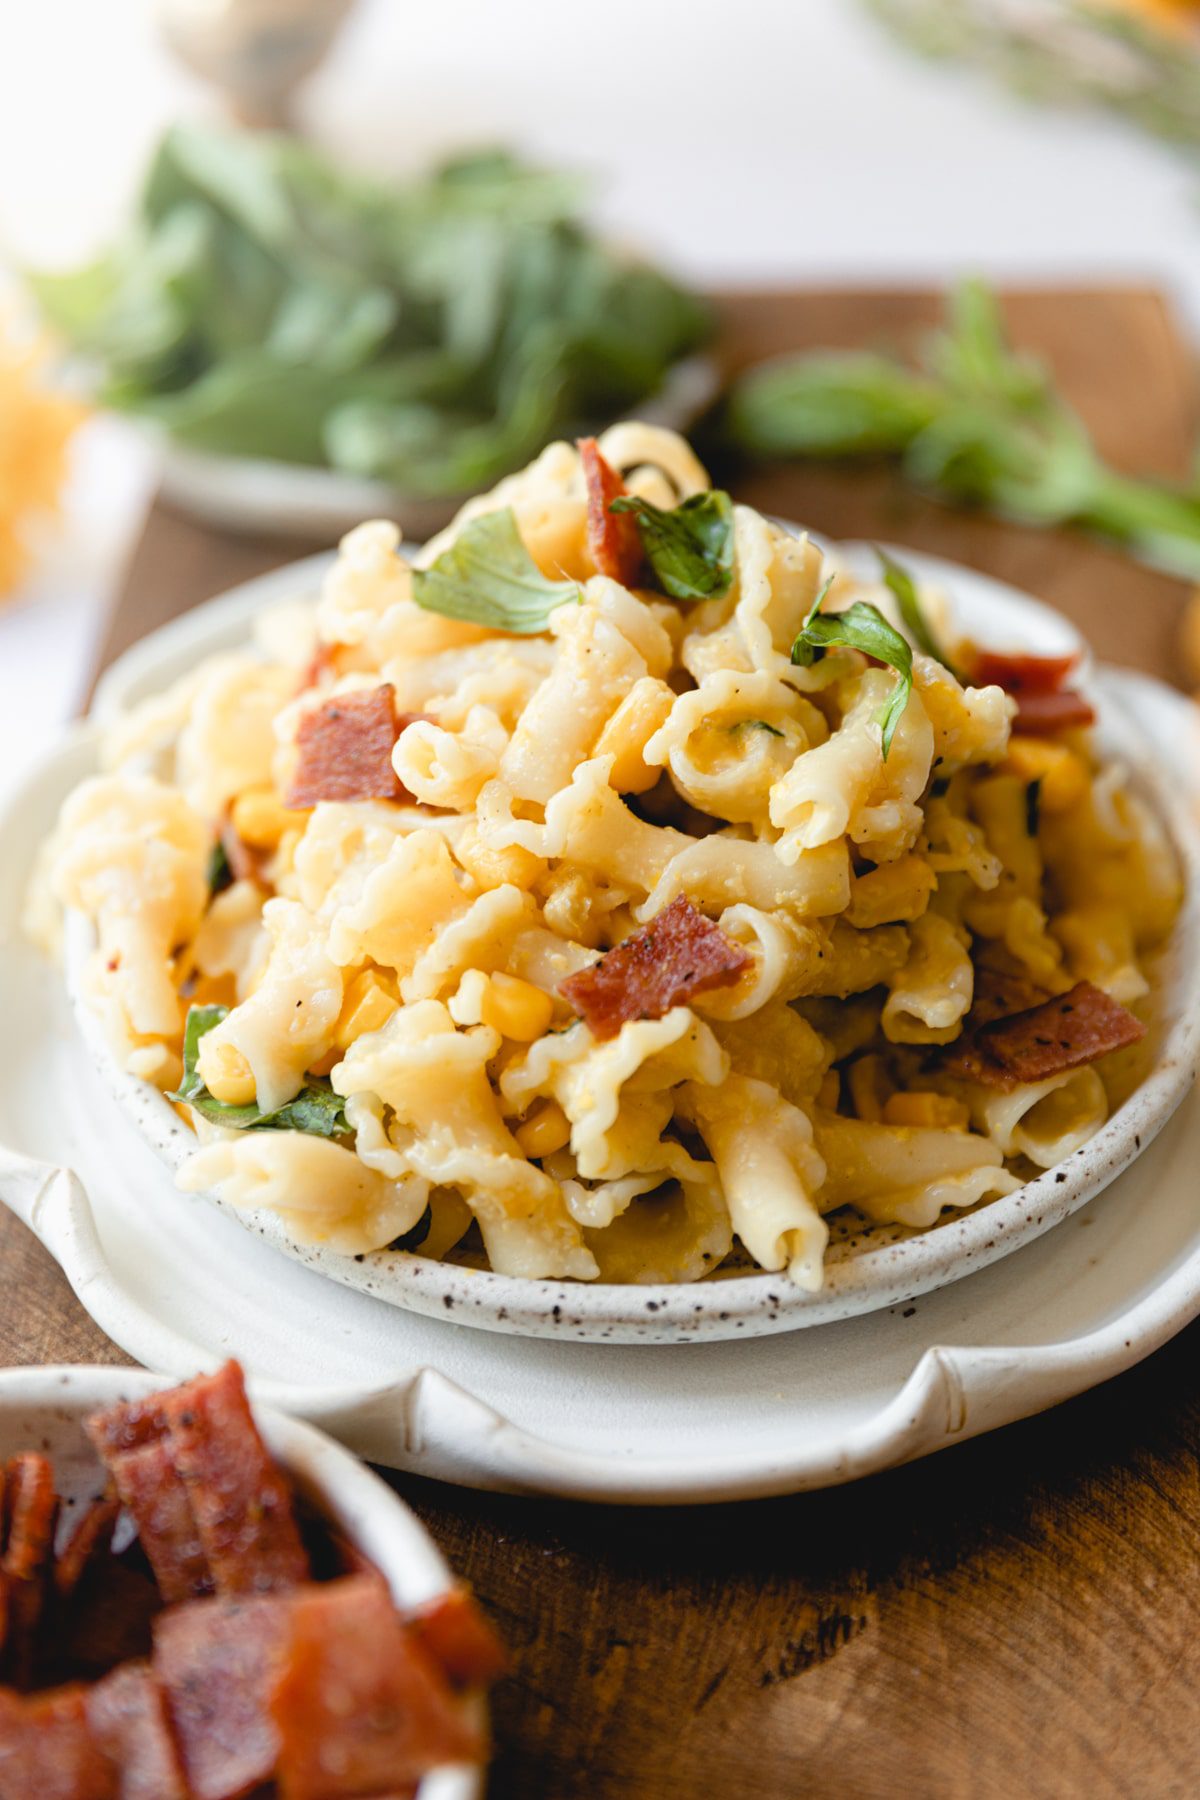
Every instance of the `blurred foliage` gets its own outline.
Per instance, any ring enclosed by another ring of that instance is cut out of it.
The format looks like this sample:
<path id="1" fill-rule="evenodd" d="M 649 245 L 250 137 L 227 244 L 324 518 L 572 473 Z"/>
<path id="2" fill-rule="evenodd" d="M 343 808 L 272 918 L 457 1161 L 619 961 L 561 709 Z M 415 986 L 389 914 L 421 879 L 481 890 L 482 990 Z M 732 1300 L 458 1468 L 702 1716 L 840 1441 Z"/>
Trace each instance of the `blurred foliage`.
<path id="1" fill-rule="evenodd" d="M 1182 144 L 1200 147 L 1200 7 L 1195 0 L 1023 0 L 1015 6 L 1012 0 L 866 0 L 873 11 L 917 49 L 937 58 L 970 60 L 1036 101 L 1097 103 L 1118 110 L 1152 132 Z"/>
<path id="2" fill-rule="evenodd" d="M 29 276 L 44 315 L 99 369 L 99 400 L 158 422 L 177 442 L 208 451 L 332 466 L 435 497 L 472 492 L 526 461 L 551 439 L 631 408 L 658 388 L 669 365 L 702 342 L 710 330 L 707 309 L 653 268 L 613 253 L 579 223 L 585 189 L 575 176 L 526 168 L 502 152 L 475 155 L 448 164 L 419 182 L 398 188 L 345 171 L 299 140 L 186 126 L 171 129 L 155 154 L 128 237 L 96 264 L 71 274 Z"/>
<path id="3" fill-rule="evenodd" d="M 741 449 L 763 456 L 847 457 L 892 454 L 915 486 L 954 502 L 982 506 L 1019 521 L 1042 525 L 1077 523 L 1115 540 L 1152 565 L 1200 581 L 1200 483 L 1188 487 L 1124 476 L 1100 459 L 1080 418 L 1060 399 L 1044 366 L 1007 344 L 996 299 L 982 283 L 966 282 L 952 295 L 947 326 L 929 338 L 918 367 L 871 353 L 817 351 L 758 366 L 741 378 L 728 398 L 726 432 Z"/>

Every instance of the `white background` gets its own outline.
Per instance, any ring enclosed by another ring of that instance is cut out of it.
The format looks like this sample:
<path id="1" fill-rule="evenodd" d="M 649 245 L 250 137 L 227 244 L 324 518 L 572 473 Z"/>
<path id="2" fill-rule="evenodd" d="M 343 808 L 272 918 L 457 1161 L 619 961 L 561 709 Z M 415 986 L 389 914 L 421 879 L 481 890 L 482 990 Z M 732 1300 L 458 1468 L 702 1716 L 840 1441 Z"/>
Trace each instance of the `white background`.
<path id="1" fill-rule="evenodd" d="M 1148 280 L 1168 288 L 1194 327 L 1200 327 L 1200 173 L 1176 154 L 1108 116 L 1031 110 L 976 75 L 924 64 L 896 46 L 852 0 L 439 0 L 364 0 L 303 100 L 303 122 L 320 138 L 353 160 L 402 173 L 465 143 L 509 142 L 547 161 L 574 163 L 597 173 L 599 218 L 698 280 L 937 281 L 967 269 L 1023 279 Z M 0 257 L 66 264 L 97 248 L 118 221 L 156 134 L 173 115 L 210 108 L 208 93 L 176 67 L 156 39 L 149 0 L 0 0 Z M 152 474 L 119 429 L 101 425 L 82 443 L 68 535 L 23 602 L 0 613 L 0 785 L 54 733 L 77 692 L 102 607 L 148 495 Z"/>

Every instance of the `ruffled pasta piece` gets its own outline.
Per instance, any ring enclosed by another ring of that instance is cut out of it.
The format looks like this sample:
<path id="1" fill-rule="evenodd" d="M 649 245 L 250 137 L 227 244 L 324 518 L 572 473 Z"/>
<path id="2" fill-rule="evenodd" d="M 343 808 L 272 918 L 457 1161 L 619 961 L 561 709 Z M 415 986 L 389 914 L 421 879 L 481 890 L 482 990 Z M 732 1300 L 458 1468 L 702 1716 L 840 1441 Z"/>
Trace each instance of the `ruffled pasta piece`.
<path id="1" fill-rule="evenodd" d="M 516 938 L 523 932 L 536 927 L 537 907 L 532 897 L 508 883 L 475 898 L 459 914 L 440 927 L 427 949 L 417 958 L 410 973 L 401 978 L 400 990 L 405 1002 L 441 997 L 455 988 L 467 970 L 490 972 L 505 969 Z"/>
<path id="2" fill-rule="evenodd" d="M 391 1181 L 350 1151 L 328 1140 L 300 1132 L 265 1130 L 226 1134 L 194 1151 L 180 1168 L 175 1183 L 186 1193 L 215 1193 L 225 1204 L 250 1210 L 265 1209 L 277 1215 L 296 1244 L 325 1247 L 344 1255 L 363 1255 L 382 1248 L 417 1225 L 425 1209 L 429 1185 L 408 1174 Z"/>
<path id="3" fill-rule="evenodd" d="M 967 765 L 995 763 L 1002 758 L 1008 744 L 1016 703 L 999 687 L 962 687 L 953 675 L 938 662 L 919 653 L 914 655 L 914 684 L 933 730 L 935 766 L 943 776 Z"/>
<path id="4" fill-rule="evenodd" d="M 1183 892 L 1178 859 L 1164 826 L 1129 788 L 1122 771 L 1115 769 L 1098 774 L 1086 799 L 1065 811 L 1045 817 L 1039 837 L 1049 872 L 1066 911 L 1109 904 L 1127 919 L 1136 949 L 1150 948 L 1166 937 L 1177 915 Z"/>
<path id="5" fill-rule="evenodd" d="M 507 788 L 517 799 L 545 803 L 567 785 L 579 764 L 584 761 L 608 719 L 634 683 L 652 673 L 645 658 L 600 606 L 589 604 L 559 608 L 551 617 L 550 628 L 559 646 L 553 668 L 528 702 L 502 758 L 499 775 Z M 664 667 L 669 661 L 670 647 L 660 629 L 647 612 L 646 621 L 665 645 Z M 615 586 L 603 578 L 595 578 L 588 589 Z"/>
<path id="6" fill-rule="evenodd" d="M 125 1030 L 132 1041 L 121 1045 L 127 1057 L 139 1038 L 178 1039 L 181 1021 L 171 962 L 176 947 L 194 936 L 208 898 L 207 865 L 211 841 L 208 827 L 182 794 L 147 776 L 109 775 L 86 780 L 68 798 L 58 819 L 50 868 L 50 884 L 59 903 L 85 913 L 97 931 L 97 983 L 112 1002 L 114 1027 Z"/>
<path id="7" fill-rule="evenodd" d="M 644 747 L 645 763 L 668 768 L 676 789 L 694 805 L 716 818 L 766 826 L 769 792 L 802 752 L 828 735 L 823 715 L 775 676 L 759 673 L 745 675 L 725 669 L 706 676 L 697 689 L 678 696 L 666 721 Z"/>
<path id="8" fill-rule="evenodd" d="M 647 478 L 657 472 L 666 477 L 669 485 L 666 495 L 656 503 L 670 506 L 712 486 L 708 474 L 685 439 L 674 431 L 636 421 L 627 421 L 610 426 L 598 439 L 598 447 L 606 462 L 623 474 L 628 491 L 654 500 L 654 495 L 647 491 Z"/>
<path id="9" fill-rule="evenodd" d="M 330 1049 L 343 1000 L 343 971 L 330 957 L 324 932 L 318 922 L 298 902 L 276 897 L 265 904 L 261 919 L 270 942 L 270 951 L 254 991 L 202 1038 L 199 1061 L 200 1074 L 212 1067 L 223 1046 L 229 1045 L 245 1059 L 254 1077 L 257 1102 L 264 1111 L 275 1111 L 298 1093 L 310 1068 Z"/>
<path id="10" fill-rule="evenodd" d="M 486 1068 L 500 1046 L 499 1033 L 483 1025 L 460 1033 L 443 1003 L 428 999 L 400 1008 L 381 1030 L 357 1040 L 330 1076 L 335 1091 L 347 1097 L 370 1092 L 392 1110 L 391 1143 L 403 1152 L 405 1168 L 437 1186 L 458 1189 L 477 1217 L 493 1270 L 528 1278 L 559 1277 L 595 1279 L 596 1265 L 554 1182 L 525 1158 L 501 1116 Z"/>
<path id="11" fill-rule="evenodd" d="M 943 1210 L 970 1207 L 984 1198 L 1003 1196 L 1020 1185 L 1019 1178 L 1004 1169 L 1001 1150 L 990 1139 L 960 1130 L 892 1126 L 823 1113 L 815 1114 L 816 1140 L 828 1174 L 819 1199 L 825 1212 L 850 1204 L 873 1222 L 900 1224 L 922 1230 L 934 1225 Z"/>
<path id="12" fill-rule="evenodd" d="M 813 692 L 830 684 L 845 668 L 845 659 L 834 654 L 806 669 L 791 664 L 790 649 L 817 594 L 823 564 L 820 552 L 806 537 L 795 537 L 743 505 L 734 508 L 734 577 L 728 595 L 690 609 L 691 628 L 683 642 L 679 659 L 698 684 L 708 674 L 727 670 L 769 673 L 802 692 Z"/>
<path id="13" fill-rule="evenodd" d="M 1063 951 L 1072 977 L 1076 980 L 1087 980 L 1102 988 L 1115 999 L 1127 1006 L 1149 992 L 1149 983 L 1137 963 L 1133 920 L 1125 909 L 1112 904 L 1081 906 L 1052 916 L 1049 929 Z"/>
<path id="14" fill-rule="evenodd" d="M 973 1082 L 944 1080 L 931 1083 L 966 1099 L 973 1126 L 992 1140 L 1004 1156 L 1026 1156 L 1039 1167 L 1048 1168 L 1064 1160 L 1089 1140 L 1108 1118 L 1108 1102 L 1102 1080 L 1095 1068 L 1089 1066 L 1054 1075 L 1041 1082 L 1022 1084 L 1004 1092 Z"/>
<path id="15" fill-rule="evenodd" d="M 571 1148 L 579 1174 L 591 1180 L 610 1180 L 639 1171 L 678 1172 L 692 1163 L 680 1145 L 662 1140 L 674 1110 L 674 1092 L 683 1082 L 720 1083 L 730 1064 L 711 1030 L 686 1007 L 676 1007 L 657 1020 L 627 1021 L 614 1037 L 598 1044 L 584 1025 L 541 1039 L 507 1066 L 500 1080 L 500 1094 L 510 1111 L 523 1116 L 537 1098 L 556 1099 L 571 1125 Z"/>
<path id="16" fill-rule="evenodd" d="M 743 903 L 767 911 L 782 909 L 801 917 L 824 917 L 843 911 L 848 901 L 850 885 L 850 859 L 844 840 L 820 846 L 785 866 L 771 844 L 716 833 L 687 843 L 663 867 L 645 902 L 635 910 L 640 921 L 658 914 L 678 893 L 687 893 L 697 905 L 710 912 Z"/>
<path id="17" fill-rule="evenodd" d="M 443 837 L 433 831 L 419 830 L 394 837 L 383 859 L 374 866 L 358 863 L 347 868 L 326 903 L 329 953 L 335 963 L 345 966 L 370 959 L 405 976 L 410 974 L 444 922 L 466 909 L 467 900 L 455 872 L 455 865 Z"/>
<path id="18" fill-rule="evenodd" d="M 413 721 L 398 737 L 392 753 L 392 766 L 402 786 L 417 799 L 428 806 L 465 812 L 471 809 L 484 783 L 496 776 L 509 739 L 503 723 L 491 708 L 479 704 L 471 709 L 460 731 L 451 731 L 432 721 Z"/>
<path id="19" fill-rule="evenodd" d="M 318 634 L 323 643 L 357 648 L 377 667 L 393 657 L 420 657 L 479 642 L 487 635 L 483 628 L 423 611 L 412 599 L 411 567 L 398 553 L 400 530 L 391 522 L 376 520 L 358 525 L 342 538 L 336 561 L 326 577 L 317 611 Z"/>
<path id="20" fill-rule="evenodd" d="M 585 1229 L 585 1240 L 595 1256 L 601 1281 L 628 1284 L 678 1283 L 699 1280 L 716 1268 L 732 1248 L 732 1226 L 719 1181 L 709 1165 L 696 1164 L 693 1177 L 659 1183 L 619 1214 L 604 1230 Z"/>
<path id="21" fill-rule="evenodd" d="M 275 719 L 296 693 L 295 671 L 243 657 L 223 659 L 197 684 L 177 746 L 177 782 L 190 802 L 203 816 L 216 820 L 234 797 L 244 789 L 271 783 L 276 750 Z"/>
<path id="22" fill-rule="evenodd" d="M 974 994 L 974 973 L 967 934 L 937 913 L 927 912 L 910 924 L 910 953 L 905 963 L 889 980 L 889 994 L 882 1011 L 882 1028 L 890 1042 L 906 1044 L 944 1044 L 959 1034 Z"/>
<path id="23" fill-rule="evenodd" d="M 688 1084 L 681 1097 L 714 1159 L 735 1233 L 763 1269 L 784 1270 L 798 1287 L 815 1292 L 821 1287 L 828 1230 L 813 1198 L 825 1177 L 825 1165 L 815 1145 L 812 1125 L 807 1115 L 766 1084 L 742 1075 L 730 1074 L 719 1088 Z"/>
<path id="24" fill-rule="evenodd" d="M 805 1019 L 789 1005 L 773 1001 L 747 1019 L 714 1023 L 714 1032 L 737 1074 L 748 1076 L 778 1090 L 784 1099 L 802 1108 L 812 1103 L 831 1060 L 831 1048 Z"/>
<path id="25" fill-rule="evenodd" d="M 189 948 L 187 960 L 200 975 L 211 978 L 232 976 L 240 998 L 245 998 L 252 980 L 262 967 L 265 953 L 269 950 L 269 938 L 263 924 L 264 890 L 255 882 L 242 879 L 214 898 Z"/>

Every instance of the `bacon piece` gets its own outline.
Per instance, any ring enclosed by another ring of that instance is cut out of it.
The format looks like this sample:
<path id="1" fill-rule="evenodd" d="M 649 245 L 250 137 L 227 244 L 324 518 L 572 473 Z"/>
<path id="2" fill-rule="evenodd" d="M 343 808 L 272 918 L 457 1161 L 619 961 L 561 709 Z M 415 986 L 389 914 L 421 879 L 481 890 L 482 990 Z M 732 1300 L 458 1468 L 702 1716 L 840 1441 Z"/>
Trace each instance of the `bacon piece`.
<path id="1" fill-rule="evenodd" d="M 61 1601 L 69 1601 L 94 1562 L 105 1554 L 111 1546 L 115 1526 L 120 1510 L 120 1501 L 113 1497 L 104 1496 L 94 1501 L 83 1514 L 69 1540 L 57 1557 L 54 1569 L 54 1586 Z"/>
<path id="2" fill-rule="evenodd" d="M 1018 705 L 1015 728 L 1031 735 L 1049 735 L 1076 726 L 1085 726 L 1094 722 L 1094 709 L 1078 691 L 1063 686 L 1078 659 L 1075 654 L 1052 657 L 1042 657 L 984 649 L 977 651 L 971 674 L 973 686 L 997 685 L 1016 698 Z"/>
<path id="3" fill-rule="evenodd" d="M 33 1682 L 39 1632 L 45 1610 L 58 1509 L 52 1468 L 46 1456 L 31 1451 L 11 1458 L 5 1472 L 5 1495 L 8 1524 L 6 1544 L 1 1565 L 5 1581 L 5 1657 L 8 1676 L 19 1687 L 29 1687 Z"/>
<path id="4" fill-rule="evenodd" d="M 73 1684 L 24 1698 L 0 1689 L 0 1800 L 118 1800 L 119 1792 L 111 1764 L 92 1738 L 86 1715 L 87 1688 L 81 1684 Z"/>
<path id="5" fill-rule="evenodd" d="M 942 1059 L 945 1069 L 1004 1091 L 1086 1065 L 1104 1055 L 1137 1042 L 1145 1035 L 1145 1027 L 1132 1013 L 1100 989 L 1085 980 L 1066 993 L 1027 1010 L 996 1019 L 959 1040 Z"/>
<path id="6" fill-rule="evenodd" d="M 485 1686 L 500 1678 L 507 1670 L 507 1657 L 499 1640 L 468 1589 L 459 1584 L 405 1615 L 405 1622 L 441 1667 L 452 1684 L 458 1687 Z"/>
<path id="7" fill-rule="evenodd" d="M 1091 725 L 1095 719 L 1094 707 L 1074 688 L 1056 691 L 1036 691 L 1020 692 L 1016 695 L 1018 708 L 1014 728 L 1028 735 L 1047 736 L 1070 728 Z"/>
<path id="8" fill-rule="evenodd" d="M 165 1603 L 174 1604 L 212 1591 L 213 1579 L 186 1488 L 175 1467 L 162 1408 L 157 1396 L 153 1403 L 139 1402 L 93 1416 L 86 1424 L 88 1435 L 109 1469 L 121 1501 L 132 1516 Z"/>
<path id="9" fill-rule="evenodd" d="M 118 1557 L 107 1556 L 90 1566 L 71 1603 L 60 1617 L 55 1648 L 65 1671 L 73 1677 L 98 1679 L 120 1663 L 149 1656 L 152 1645 L 152 1621 L 163 1608 L 159 1591 L 153 1580 Z"/>
<path id="10" fill-rule="evenodd" d="M 279 1738 L 269 1710 L 269 1698 L 278 1676 L 288 1628 L 290 1596 L 267 1595 L 248 1599 L 211 1598 L 168 1609 L 155 1622 L 154 1670 L 163 1688 L 190 1794 L 197 1800 L 236 1800 L 272 1778 L 278 1756 Z"/>
<path id="11" fill-rule="evenodd" d="M 341 694 L 302 716 L 296 738 L 300 758 L 285 805 L 302 810 L 323 801 L 353 801 L 371 799 L 412 799 L 393 770 L 391 754 L 399 734 L 412 719 L 411 715 L 395 715 L 394 689 L 387 683 L 374 689 Z"/>
<path id="12" fill-rule="evenodd" d="M 734 984 L 749 960 L 745 952 L 693 906 L 684 894 L 678 896 L 645 926 L 607 952 L 597 963 L 561 981 L 559 991 L 582 1016 L 596 1039 L 611 1039 L 628 1020 L 658 1019 L 676 1005 L 687 1003 L 695 994 Z"/>
<path id="13" fill-rule="evenodd" d="M 42 1574 L 50 1563 L 58 1505 L 51 1465 L 45 1456 L 31 1452 L 13 1457 L 7 1465 L 5 1487 L 7 1497 L 8 1533 L 3 1558 L 4 1572 L 13 1579 L 32 1579 Z"/>
<path id="14" fill-rule="evenodd" d="M 285 1658 L 270 1705 L 280 1742 L 277 1778 L 281 1800 L 326 1800 L 393 1792 L 439 1764 L 479 1759 L 484 1747 L 449 1688 L 440 1669 L 404 1625 L 382 1580 L 369 1574 L 308 1587 L 293 1595 Z"/>
<path id="15" fill-rule="evenodd" d="M 116 1800 L 189 1800 L 183 1770 L 173 1741 L 165 1699 L 148 1662 L 137 1661 L 115 1669 L 88 1692 L 85 1703 L 87 1722 L 94 1745 L 107 1757 L 117 1773 L 115 1792 Z"/>
<path id="16" fill-rule="evenodd" d="M 589 553 L 598 571 L 628 587 L 633 586 L 643 561 L 643 552 L 635 517 L 631 514 L 610 512 L 610 503 L 627 492 L 622 479 L 601 454 L 595 437 L 578 440 L 578 444 L 587 490 L 587 544 Z"/>
<path id="17" fill-rule="evenodd" d="M 308 1578 L 310 1567 L 295 1518 L 289 1481 L 265 1449 L 251 1413 L 240 1366 L 232 1360 L 213 1375 L 204 1376 L 159 1396 L 169 1428 L 169 1444 L 176 1471 L 186 1487 L 201 1542 L 218 1591 L 223 1594 L 260 1593 L 294 1585 Z"/>
<path id="18" fill-rule="evenodd" d="M 997 685 L 1011 694 L 1058 691 L 1079 660 L 1075 652 L 1064 656 L 1047 657 L 985 649 L 976 652 L 971 673 L 972 684 L 979 687 Z"/>

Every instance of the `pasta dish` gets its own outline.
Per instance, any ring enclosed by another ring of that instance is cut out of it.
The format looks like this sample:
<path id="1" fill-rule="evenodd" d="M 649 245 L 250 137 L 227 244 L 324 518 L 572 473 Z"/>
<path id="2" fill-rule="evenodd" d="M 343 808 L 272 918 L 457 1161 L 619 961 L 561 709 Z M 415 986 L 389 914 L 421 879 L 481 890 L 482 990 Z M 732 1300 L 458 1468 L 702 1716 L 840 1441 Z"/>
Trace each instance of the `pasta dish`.
<path id="1" fill-rule="evenodd" d="M 1162 826 L 1091 742 L 1092 706 L 1071 658 L 1035 657 L 961 639 L 944 600 L 882 554 L 878 579 L 858 579 L 812 543 L 715 490 L 687 443 L 663 430 L 628 423 L 577 446 L 560 443 L 464 509 L 410 564 L 388 522 L 365 523 L 345 537 L 318 599 L 261 615 L 250 648 L 210 658 L 107 730 L 100 772 L 70 795 L 43 860 L 41 891 L 93 924 L 86 992 L 125 1068 L 161 1089 L 196 1134 L 179 1185 L 280 1215 L 292 1240 L 365 1258 L 386 1249 L 478 1261 L 505 1275 L 622 1283 L 693 1281 L 744 1259 L 819 1289 L 832 1213 L 915 1232 L 1004 1193 L 1067 1156 L 1099 1128 L 1145 1029 L 1146 955 L 1168 935 L 1181 899 L 1178 866 Z"/>

